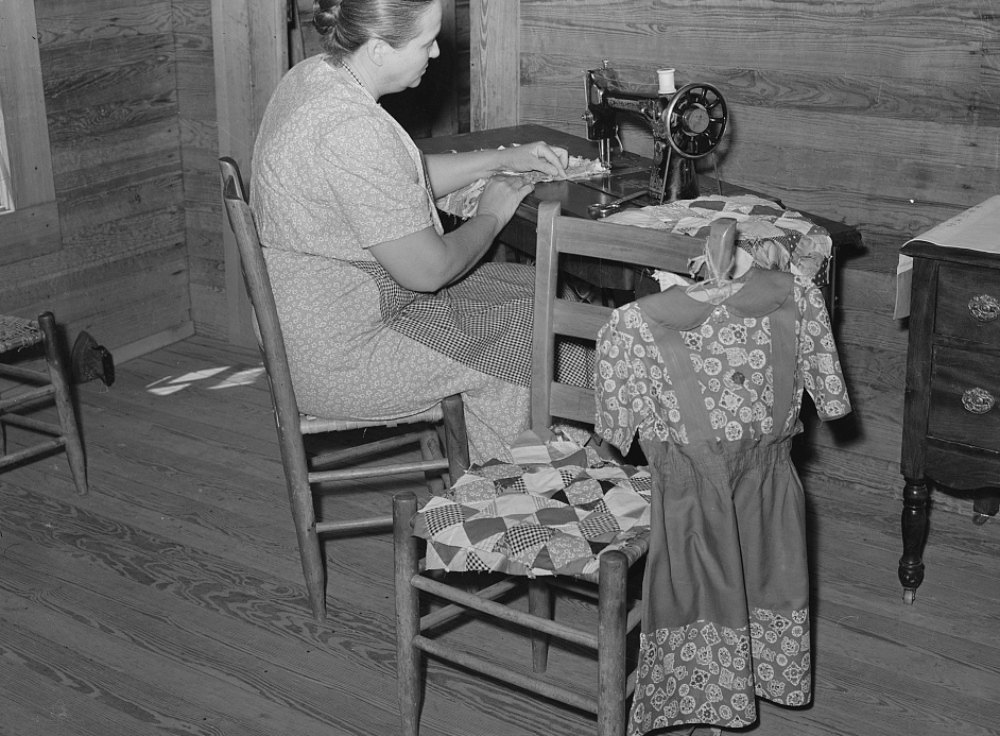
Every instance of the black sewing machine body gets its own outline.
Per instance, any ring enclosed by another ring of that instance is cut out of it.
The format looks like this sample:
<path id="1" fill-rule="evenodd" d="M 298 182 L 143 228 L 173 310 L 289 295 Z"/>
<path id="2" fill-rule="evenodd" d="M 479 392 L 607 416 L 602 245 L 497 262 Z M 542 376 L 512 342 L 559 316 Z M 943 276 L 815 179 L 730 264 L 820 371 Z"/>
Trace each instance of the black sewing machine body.
<path id="1" fill-rule="evenodd" d="M 658 85 L 623 82 L 616 71 L 605 62 L 602 68 L 587 71 L 585 75 L 587 110 L 584 115 L 588 139 L 598 142 L 601 162 L 611 168 L 613 144 L 617 141 L 619 149 L 623 149 L 619 133 L 619 114 L 628 114 L 643 121 L 653 135 L 653 164 L 650 170 L 647 188 L 650 198 L 659 203 L 697 197 L 699 193 L 694 161 L 713 151 L 720 141 L 728 123 L 728 109 L 719 91 L 710 84 L 689 84 L 675 90 L 661 90 Z"/>

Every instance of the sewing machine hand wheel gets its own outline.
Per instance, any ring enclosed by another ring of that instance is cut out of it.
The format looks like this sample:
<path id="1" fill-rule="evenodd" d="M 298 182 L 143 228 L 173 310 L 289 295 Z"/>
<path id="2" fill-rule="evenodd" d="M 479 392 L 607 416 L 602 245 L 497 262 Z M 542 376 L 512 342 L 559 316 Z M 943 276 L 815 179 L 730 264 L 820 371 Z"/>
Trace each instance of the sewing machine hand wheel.
<path id="1" fill-rule="evenodd" d="M 668 142 L 672 150 L 685 159 L 695 159 L 707 155 L 719 144 L 726 129 L 728 121 L 728 108 L 718 89 L 712 85 L 705 83 L 693 83 L 681 87 L 671 99 L 665 112 L 668 132 Z"/>

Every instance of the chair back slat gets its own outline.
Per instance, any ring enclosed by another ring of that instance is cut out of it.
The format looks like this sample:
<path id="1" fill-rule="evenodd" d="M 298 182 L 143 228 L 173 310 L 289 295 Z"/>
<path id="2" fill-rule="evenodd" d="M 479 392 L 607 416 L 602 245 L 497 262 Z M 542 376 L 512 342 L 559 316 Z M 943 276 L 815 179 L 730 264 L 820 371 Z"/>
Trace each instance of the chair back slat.
<path id="1" fill-rule="evenodd" d="M 621 263 L 625 263 L 678 273 L 687 273 L 689 259 L 702 255 L 704 251 L 705 239 L 656 229 L 616 224 L 560 215 L 554 222 L 553 236 L 558 252 L 576 254 Z"/>
<path id="2" fill-rule="evenodd" d="M 599 330 L 610 318 L 612 309 L 609 307 L 557 299 L 553 306 L 552 323 L 551 331 L 555 334 L 584 339 L 594 340 Z"/>
<path id="3" fill-rule="evenodd" d="M 596 407 L 593 388 L 583 389 L 559 383 L 554 376 L 557 335 L 596 341 L 599 330 L 610 318 L 611 308 L 558 298 L 559 255 L 569 254 L 616 262 L 631 267 L 667 271 L 687 275 L 691 259 L 705 254 L 707 245 L 718 252 L 735 249 L 735 223 L 731 220 L 716 220 L 706 237 L 673 234 L 662 230 L 609 223 L 562 215 L 559 202 L 543 202 L 539 208 L 536 255 L 536 279 L 533 342 L 533 364 L 531 386 L 531 426 L 537 430 L 548 429 L 554 417 L 594 424 Z"/>
<path id="4" fill-rule="evenodd" d="M 595 420 L 595 393 L 593 388 L 582 388 L 556 382 L 551 382 L 551 405 L 553 409 L 549 414 L 584 424 L 593 425 Z"/>

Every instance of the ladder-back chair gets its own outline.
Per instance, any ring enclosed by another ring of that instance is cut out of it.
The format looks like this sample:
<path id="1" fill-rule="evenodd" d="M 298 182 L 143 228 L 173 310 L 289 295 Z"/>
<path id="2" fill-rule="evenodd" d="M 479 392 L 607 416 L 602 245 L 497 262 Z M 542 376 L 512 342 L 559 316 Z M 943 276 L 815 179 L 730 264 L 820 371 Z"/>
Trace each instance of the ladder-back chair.
<path id="1" fill-rule="evenodd" d="M 316 619 L 323 620 L 326 612 L 326 568 L 319 535 L 387 531 L 392 527 L 392 514 L 365 518 L 316 520 L 314 493 L 318 484 L 419 473 L 426 474 L 432 494 L 445 488 L 444 470 L 454 479 L 469 465 L 463 403 L 460 395 L 449 396 L 430 410 L 392 420 L 362 421 L 305 415 L 299 412 L 275 301 L 260 243 L 237 163 L 227 156 L 220 159 L 224 201 L 230 224 L 236 237 L 242 271 L 260 337 L 260 345 L 271 394 L 282 462 L 311 608 Z M 414 430 L 308 457 L 303 436 L 344 432 L 369 428 L 392 428 L 412 424 Z M 424 459 L 359 464 L 365 460 L 418 444 Z M 438 426 L 442 425 L 447 455 L 442 454 Z"/>
<path id="2" fill-rule="evenodd" d="M 35 321 L 8 315 L 0 315 L 0 354 L 41 344 L 43 348 L 47 371 L 42 372 L 14 364 L 0 363 L 0 376 L 31 387 L 0 400 L 0 470 L 58 450 L 65 450 L 76 488 L 81 495 L 88 492 L 85 455 L 71 392 L 70 373 L 59 343 L 54 315 L 46 310 Z M 16 426 L 50 438 L 8 453 L 6 425 Z M 25 415 L 26 410 L 37 408 L 41 404 L 54 404 L 58 418 L 58 425 Z"/>
<path id="3" fill-rule="evenodd" d="M 628 606 L 628 575 L 648 550 L 648 528 L 617 549 L 600 554 L 598 573 L 569 579 L 565 576 L 511 577 L 474 592 L 467 590 L 468 574 L 421 573 L 420 539 L 413 535 L 417 501 L 411 493 L 394 497 L 398 687 L 404 735 L 417 735 L 422 697 L 422 653 L 596 715 L 599 736 L 620 736 L 625 733 L 627 699 L 635 685 L 626 668 L 626 638 L 641 620 L 640 605 Z M 557 336 L 596 342 L 599 330 L 609 321 L 612 308 L 558 298 L 559 255 L 570 254 L 685 274 L 691 259 L 706 252 L 730 254 L 735 246 L 735 220 L 715 222 L 707 239 L 630 226 L 612 224 L 561 215 L 559 202 L 545 202 L 539 208 L 531 392 L 531 427 L 538 434 L 546 433 L 556 418 L 594 425 L 596 410 L 595 390 L 560 383 L 555 377 Z M 532 674 L 468 651 L 447 641 L 457 618 L 471 611 L 508 622 L 532 637 Z M 597 653 L 596 686 L 586 691 L 571 689 L 544 678 L 550 637 L 555 637 Z M 598 601 L 597 627 L 589 631 L 553 619 L 552 586 L 584 594 Z M 520 584 L 528 587 L 528 612 L 504 602 Z M 449 604 L 429 612 L 422 605 L 420 592 Z"/>

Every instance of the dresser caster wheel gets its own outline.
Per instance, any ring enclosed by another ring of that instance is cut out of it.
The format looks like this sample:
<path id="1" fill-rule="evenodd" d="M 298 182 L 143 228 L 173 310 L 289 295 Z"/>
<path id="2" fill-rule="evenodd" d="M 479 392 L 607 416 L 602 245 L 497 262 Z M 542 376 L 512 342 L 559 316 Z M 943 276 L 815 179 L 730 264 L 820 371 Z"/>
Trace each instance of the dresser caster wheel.
<path id="1" fill-rule="evenodd" d="M 915 589 L 906 588 L 908 589 L 904 589 L 903 595 L 903 599 L 904 603 L 908 605 L 912 605 L 914 601 L 915 595 Z"/>
<path id="2" fill-rule="evenodd" d="M 975 498 L 973 509 L 973 522 L 977 525 L 982 525 L 986 523 L 990 517 L 995 516 L 1000 512 L 1000 494 L 994 493 Z"/>

